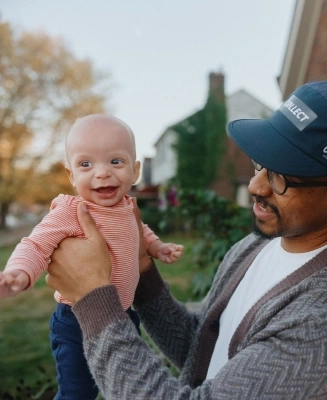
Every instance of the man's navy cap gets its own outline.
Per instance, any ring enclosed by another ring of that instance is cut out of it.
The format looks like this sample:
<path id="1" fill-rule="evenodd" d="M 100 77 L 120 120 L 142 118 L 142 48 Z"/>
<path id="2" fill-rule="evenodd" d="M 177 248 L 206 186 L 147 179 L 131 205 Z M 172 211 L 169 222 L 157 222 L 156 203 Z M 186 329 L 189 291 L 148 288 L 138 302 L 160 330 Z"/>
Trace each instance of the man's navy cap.
<path id="1" fill-rule="evenodd" d="M 228 134 L 249 157 L 267 169 L 285 175 L 297 177 L 318 177 L 327 176 L 327 81 L 319 81 L 305 84 L 294 91 L 286 101 L 267 119 L 242 119 L 229 122 L 227 126 Z"/>

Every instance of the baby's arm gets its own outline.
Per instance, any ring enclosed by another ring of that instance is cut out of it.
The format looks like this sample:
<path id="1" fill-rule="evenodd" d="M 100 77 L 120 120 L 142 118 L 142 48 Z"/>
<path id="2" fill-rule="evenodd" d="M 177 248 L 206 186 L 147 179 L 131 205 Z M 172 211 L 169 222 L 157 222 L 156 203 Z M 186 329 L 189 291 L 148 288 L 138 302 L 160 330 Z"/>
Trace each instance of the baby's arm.
<path id="1" fill-rule="evenodd" d="M 183 254 L 184 250 L 184 246 L 178 244 L 170 243 L 163 243 L 159 238 L 151 243 L 148 247 L 147 251 L 150 256 L 158 259 L 165 263 L 170 264 L 176 262 L 181 255 Z"/>
<path id="2" fill-rule="evenodd" d="M 48 267 L 48 263 L 53 251 L 64 238 L 68 236 L 75 236 L 76 228 L 76 223 L 74 219 L 73 210 L 66 204 L 55 199 L 52 204 L 50 212 L 46 215 L 38 225 L 36 225 L 31 234 L 23 239 L 17 246 L 9 259 L 4 271 L 5 273 L 14 272 L 18 270 L 24 271 L 29 277 L 29 282 L 28 287 L 31 287 Z"/>
<path id="3" fill-rule="evenodd" d="M 163 243 L 146 224 L 142 223 L 143 230 L 143 234 L 146 244 L 148 254 L 152 257 L 158 259 L 163 262 L 169 264 L 176 262 L 179 257 L 183 254 L 184 250 L 184 246 L 172 243 Z"/>
<path id="4" fill-rule="evenodd" d="M 12 269 L 14 270 L 0 272 L 0 298 L 15 296 L 23 291 L 28 287 L 30 283 L 30 279 L 27 273 L 21 270 L 17 269 Z"/>

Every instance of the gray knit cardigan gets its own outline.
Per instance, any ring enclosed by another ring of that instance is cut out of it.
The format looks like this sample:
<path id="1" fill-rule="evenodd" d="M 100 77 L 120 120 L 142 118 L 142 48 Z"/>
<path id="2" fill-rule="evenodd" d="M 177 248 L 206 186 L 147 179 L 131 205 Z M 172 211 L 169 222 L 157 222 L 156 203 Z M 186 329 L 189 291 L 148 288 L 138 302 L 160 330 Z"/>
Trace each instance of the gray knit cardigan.
<path id="1" fill-rule="evenodd" d="M 191 313 L 170 295 L 168 286 L 164 283 L 154 265 L 142 275 L 135 296 L 135 306 L 146 330 L 161 350 L 181 371 L 179 379 L 173 378 L 158 356 L 150 350 L 136 331 L 134 326 L 120 305 L 116 289 L 111 285 L 98 288 L 76 303 L 73 309 L 83 330 L 85 353 L 92 372 L 105 399 L 130 400 L 161 400 L 218 399 L 225 400 L 290 400 L 327 399 L 327 250 L 323 251 L 266 293 L 248 312 L 236 330 L 229 347 L 229 361 L 212 380 L 205 380 L 207 371 L 219 331 L 219 318 L 235 289 L 253 260 L 267 242 L 250 235 L 237 244 L 228 252 L 220 266 L 210 291 L 203 301 L 199 312 Z"/>

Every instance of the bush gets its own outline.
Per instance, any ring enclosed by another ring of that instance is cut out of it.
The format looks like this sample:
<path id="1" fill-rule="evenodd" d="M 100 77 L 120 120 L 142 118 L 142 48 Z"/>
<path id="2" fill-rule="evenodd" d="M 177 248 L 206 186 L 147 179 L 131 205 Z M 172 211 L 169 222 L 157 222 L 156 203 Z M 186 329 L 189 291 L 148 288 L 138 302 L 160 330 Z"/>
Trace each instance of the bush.
<path id="1" fill-rule="evenodd" d="M 180 232 L 184 230 L 179 217 L 176 212 L 176 210 L 172 207 L 165 211 L 162 211 L 157 208 L 151 207 L 146 207 L 144 208 L 140 208 L 141 215 L 142 217 L 142 221 L 146 224 L 158 235 L 162 234 L 166 234 Z"/>
<path id="2" fill-rule="evenodd" d="M 200 189 L 198 190 L 180 190 L 178 193 L 179 205 L 167 211 L 167 215 L 169 219 L 174 219 L 178 224 L 191 233 L 194 232 L 199 237 L 199 241 L 193 250 L 194 261 L 198 266 L 199 270 L 195 275 L 192 282 L 193 293 L 195 297 L 202 298 L 210 288 L 219 264 L 230 247 L 249 233 L 251 226 L 251 214 L 249 210 L 239 206 L 225 198 L 217 197 L 214 192 Z"/>
<path id="3" fill-rule="evenodd" d="M 156 234 L 159 230 L 160 223 L 162 219 L 162 212 L 156 207 L 140 207 L 140 210 L 142 218 L 142 222 L 146 224 L 151 228 Z"/>

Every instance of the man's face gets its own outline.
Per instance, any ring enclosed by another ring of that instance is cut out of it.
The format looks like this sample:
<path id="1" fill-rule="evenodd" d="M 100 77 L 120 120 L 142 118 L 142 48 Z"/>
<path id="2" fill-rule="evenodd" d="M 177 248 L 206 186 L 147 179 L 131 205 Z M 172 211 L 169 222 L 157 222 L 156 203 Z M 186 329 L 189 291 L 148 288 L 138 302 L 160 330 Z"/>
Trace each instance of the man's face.
<path id="1" fill-rule="evenodd" d="M 266 168 L 260 171 L 256 171 L 255 175 L 249 183 L 249 191 L 253 198 L 254 202 L 253 210 L 255 218 L 255 231 L 267 238 L 282 237 L 282 241 L 285 245 L 284 248 L 289 251 L 295 250 L 292 244 L 297 244 L 297 248 L 303 251 L 309 251 L 312 247 L 314 248 L 327 242 L 327 187 L 299 188 L 288 188 L 286 192 L 282 195 L 276 194 L 272 189 L 269 183 Z M 288 179 L 299 182 L 305 182 L 305 179 L 293 178 Z M 318 181 L 327 182 L 327 177 L 323 178 L 317 178 L 313 181 Z M 287 247 L 289 243 L 292 247 Z"/>

